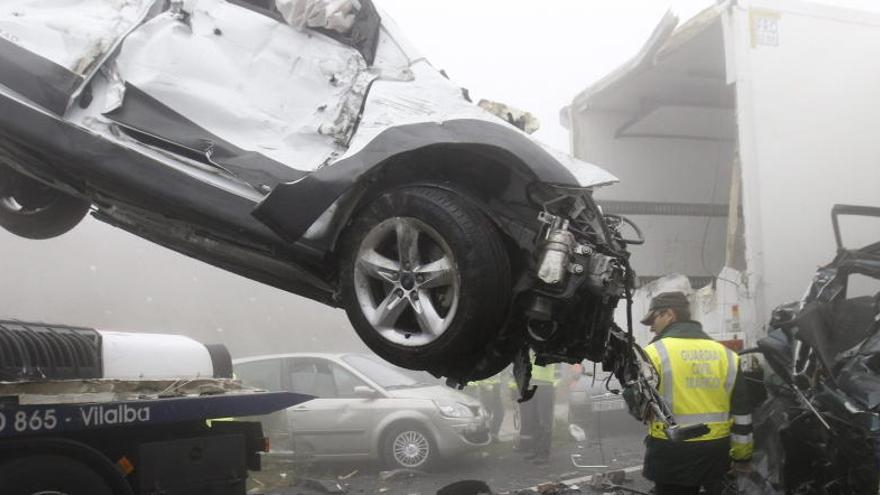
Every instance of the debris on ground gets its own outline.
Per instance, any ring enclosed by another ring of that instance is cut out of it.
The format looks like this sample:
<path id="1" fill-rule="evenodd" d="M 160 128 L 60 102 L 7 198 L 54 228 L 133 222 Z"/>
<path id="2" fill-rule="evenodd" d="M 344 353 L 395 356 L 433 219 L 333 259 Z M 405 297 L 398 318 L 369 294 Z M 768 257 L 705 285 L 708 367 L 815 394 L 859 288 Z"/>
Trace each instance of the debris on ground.
<path id="1" fill-rule="evenodd" d="M 351 478 L 359 473 L 359 470 L 356 469 L 351 472 L 345 475 L 338 476 L 337 479 L 341 481 L 347 480 Z"/>
<path id="2" fill-rule="evenodd" d="M 293 486 L 315 490 L 321 493 L 334 494 L 343 494 L 347 492 L 345 488 L 341 484 L 334 480 L 325 480 L 306 478 L 300 478 L 294 481 Z"/>
<path id="3" fill-rule="evenodd" d="M 425 476 L 426 472 L 413 469 L 403 468 L 386 471 L 381 471 L 379 474 L 379 479 L 384 481 L 408 479 Z"/>
<path id="4" fill-rule="evenodd" d="M 567 485 L 563 483 L 554 482 L 538 485 L 537 492 L 542 495 L 570 495 L 581 494 L 581 492 L 576 485 Z"/>
<path id="5" fill-rule="evenodd" d="M 627 479 L 625 470 L 616 470 L 597 474 L 593 476 L 585 486 L 589 493 L 607 493 L 618 494 L 627 493 L 641 495 L 649 495 L 648 493 L 625 486 L 623 485 L 631 480 Z"/>

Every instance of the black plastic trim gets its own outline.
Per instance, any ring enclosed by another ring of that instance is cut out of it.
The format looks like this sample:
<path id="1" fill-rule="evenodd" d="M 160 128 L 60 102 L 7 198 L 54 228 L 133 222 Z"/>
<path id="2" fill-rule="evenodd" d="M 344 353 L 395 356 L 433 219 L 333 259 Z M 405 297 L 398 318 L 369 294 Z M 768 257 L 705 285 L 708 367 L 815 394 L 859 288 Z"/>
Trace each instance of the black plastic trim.
<path id="1" fill-rule="evenodd" d="M 26 106 L 12 99 L 0 96 L 0 158 L 14 164 L 32 176 L 43 177 L 69 185 L 97 203 L 113 198 L 158 215 L 162 215 L 191 223 L 195 227 L 237 235 L 252 242 L 281 244 L 281 240 L 252 217 L 253 201 L 199 180 L 152 158 L 52 116 Z M 96 192 L 102 197 L 93 197 Z"/>
<path id="2" fill-rule="evenodd" d="M 0 379 L 7 381 L 16 381 L 70 379 L 93 379 L 102 377 L 101 335 L 93 329 L 63 325 L 53 325 L 12 320 L 0 320 L 0 346 L 4 347 L 4 352 L 0 353 Z"/>
<path id="3" fill-rule="evenodd" d="M 41 106 L 58 115 L 63 115 L 66 110 L 73 95 L 80 85 L 84 82 L 84 78 L 53 62 L 29 51 L 0 36 L 0 83 L 25 97 L 34 103 Z"/>
<path id="4" fill-rule="evenodd" d="M 307 173 L 289 167 L 257 152 L 242 149 L 210 132 L 135 86 L 126 83 L 123 105 L 104 115 L 125 127 L 133 129 L 152 138 L 148 140 L 142 135 L 135 133 L 131 134 L 134 138 L 165 149 L 171 152 L 192 158 L 225 171 L 256 187 L 265 185 L 272 186 L 280 182 L 296 181 Z"/>
<path id="5" fill-rule="evenodd" d="M 578 182 L 571 172 L 540 146 L 514 129 L 504 125 L 475 119 L 458 119 L 441 123 L 431 122 L 397 126 L 384 131 L 361 150 L 349 157 L 319 169 L 297 182 L 278 185 L 254 210 L 254 216 L 291 243 L 298 240 L 322 213 L 377 166 L 397 155 L 440 144 L 455 145 L 490 154 L 497 160 L 518 165 L 537 180 L 545 183 L 576 186 Z"/>

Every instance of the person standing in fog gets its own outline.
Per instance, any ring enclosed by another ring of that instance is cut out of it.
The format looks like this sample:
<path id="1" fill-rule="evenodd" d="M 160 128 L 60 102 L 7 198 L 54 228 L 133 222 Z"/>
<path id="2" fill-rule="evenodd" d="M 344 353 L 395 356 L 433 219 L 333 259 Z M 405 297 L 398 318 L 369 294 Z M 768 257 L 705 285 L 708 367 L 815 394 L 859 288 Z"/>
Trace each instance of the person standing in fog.
<path id="1" fill-rule="evenodd" d="M 546 464 L 549 460 L 552 443 L 555 397 L 555 388 L 557 381 L 555 364 L 540 366 L 535 365 L 533 356 L 532 379 L 531 383 L 537 386 L 535 394 L 530 400 L 519 403 L 520 417 L 520 429 L 518 449 L 526 454 L 525 459 L 540 465 Z"/>

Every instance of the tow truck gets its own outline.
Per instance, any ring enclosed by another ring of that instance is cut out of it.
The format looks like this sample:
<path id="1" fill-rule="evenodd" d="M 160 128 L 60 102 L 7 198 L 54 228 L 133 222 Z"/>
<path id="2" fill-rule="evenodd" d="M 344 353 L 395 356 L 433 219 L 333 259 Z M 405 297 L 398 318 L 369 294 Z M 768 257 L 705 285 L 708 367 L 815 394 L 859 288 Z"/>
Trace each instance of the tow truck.
<path id="1" fill-rule="evenodd" d="M 233 378 L 230 354 L 223 345 L 203 345 L 183 335 L 129 334 L 88 328 L 0 319 L 0 491 L 5 495 L 61 494 L 66 495 L 245 495 L 248 472 L 260 470 L 260 453 L 269 450 L 259 422 L 216 420 L 264 415 L 310 400 L 310 396 L 287 392 L 267 392 L 244 387 Z"/>

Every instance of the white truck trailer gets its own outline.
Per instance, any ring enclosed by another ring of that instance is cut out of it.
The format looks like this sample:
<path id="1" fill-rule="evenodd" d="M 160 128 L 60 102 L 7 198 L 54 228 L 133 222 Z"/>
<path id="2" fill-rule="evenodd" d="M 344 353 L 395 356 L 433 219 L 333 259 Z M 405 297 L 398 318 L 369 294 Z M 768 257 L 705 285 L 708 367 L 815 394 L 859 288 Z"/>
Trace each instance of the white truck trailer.
<path id="1" fill-rule="evenodd" d="M 830 261 L 836 251 L 829 213 L 835 203 L 880 206 L 880 63 L 880 15 L 797 0 L 722 0 L 680 26 L 676 17 L 667 13 L 640 52 L 616 71 L 583 90 L 561 113 L 562 123 L 570 129 L 573 155 L 608 169 L 622 180 L 619 185 L 596 193 L 606 212 L 627 214 L 643 228 L 647 243 L 633 249 L 633 264 L 643 283 L 633 311 L 639 315 L 651 295 L 671 287 L 692 288 L 696 316 L 717 338 L 743 340 L 746 346 L 755 343 L 773 306 L 800 298 L 817 266 Z M 858 231 L 864 238 L 843 239 L 846 244 L 859 247 L 877 239 L 879 223 L 862 218 L 866 227 L 847 225 L 846 232 Z"/>

